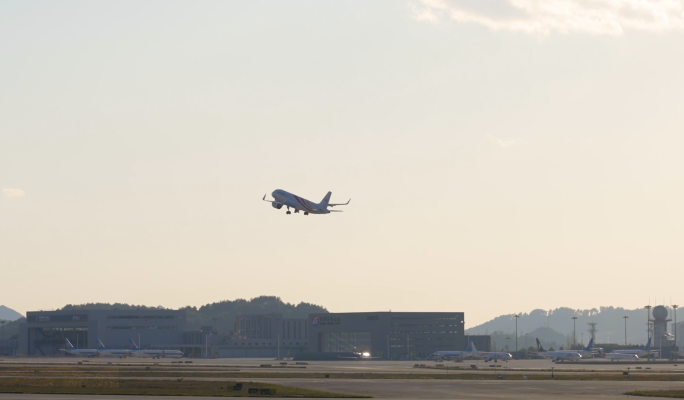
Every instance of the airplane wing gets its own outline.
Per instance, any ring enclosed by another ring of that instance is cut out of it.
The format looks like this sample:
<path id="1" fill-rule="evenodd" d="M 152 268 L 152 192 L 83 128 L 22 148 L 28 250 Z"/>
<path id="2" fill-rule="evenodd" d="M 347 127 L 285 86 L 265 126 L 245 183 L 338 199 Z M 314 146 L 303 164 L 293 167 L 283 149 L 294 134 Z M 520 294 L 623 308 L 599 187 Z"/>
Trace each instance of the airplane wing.
<path id="1" fill-rule="evenodd" d="M 329 212 L 344 212 L 341 210 L 329 210 Z"/>
<path id="2" fill-rule="evenodd" d="M 326 206 L 331 207 L 343 205 L 348 205 L 351 199 L 349 199 L 349 201 L 345 203 L 341 203 L 329 204 Z"/>
<path id="3" fill-rule="evenodd" d="M 262 200 L 264 201 L 271 202 L 273 201 L 267 200 L 265 199 L 266 195 L 267 194 L 265 194 Z"/>

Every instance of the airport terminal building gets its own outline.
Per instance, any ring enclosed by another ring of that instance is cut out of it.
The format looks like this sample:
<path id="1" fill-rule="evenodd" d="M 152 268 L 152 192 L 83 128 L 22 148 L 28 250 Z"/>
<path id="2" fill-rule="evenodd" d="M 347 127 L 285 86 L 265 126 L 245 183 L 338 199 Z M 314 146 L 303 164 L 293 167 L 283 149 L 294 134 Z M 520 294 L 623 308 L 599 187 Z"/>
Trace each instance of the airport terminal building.
<path id="1" fill-rule="evenodd" d="M 464 334 L 464 313 L 460 312 L 372 312 L 370 313 L 341 313 L 311 314 L 308 321 L 309 327 L 309 352 L 328 353 L 367 353 L 373 357 L 394 360 L 423 358 L 439 350 L 461 350 L 466 346 Z"/>
<path id="2" fill-rule="evenodd" d="M 26 355 L 51 355 L 64 354 L 59 350 L 66 348 L 64 339 L 68 339 L 77 348 L 96 348 L 98 338 L 109 348 L 129 349 L 129 338 L 142 343 L 141 348 L 152 346 L 181 348 L 183 334 L 186 329 L 186 310 L 140 309 L 138 310 L 84 310 L 27 312 L 27 322 L 20 327 L 19 354 Z"/>
<path id="3" fill-rule="evenodd" d="M 233 317 L 233 331 L 217 332 L 209 325 L 190 331 L 186 328 L 186 310 L 146 309 L 123 310 L 84 310 L 27 312 L 27 323 L 20 325 L 18 355 L 45 356 L 60 355 L 65 347 L 64 339 L 68 339 L 77 348 L 96 348 L 98 337 L 110 349 L 128 349 L 130 337 L 144 349 L 175 349 L 183 351 L 189 357 L 250 358 L 294 357 L 304 353 L 327 357 L 324 353 L 365 353 L 375 358 L 389 360 L 419 359 L 441 350 L 463 350 L 468 339 L 464 336 L 464 312 L 382 312 L 310 314 L 307 318 L 286 318 L 281 314 L 238 315 Z M 479 350 L 489 351 L 489 336 L 468 338 L 476 342 Z"/>

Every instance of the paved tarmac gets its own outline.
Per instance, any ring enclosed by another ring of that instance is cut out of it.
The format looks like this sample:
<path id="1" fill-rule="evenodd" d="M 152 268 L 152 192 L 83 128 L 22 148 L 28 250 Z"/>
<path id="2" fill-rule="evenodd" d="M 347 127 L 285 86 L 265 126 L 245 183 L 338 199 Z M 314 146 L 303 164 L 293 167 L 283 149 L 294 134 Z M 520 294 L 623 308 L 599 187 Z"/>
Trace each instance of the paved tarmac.
<path id="1" fill-rule="evenodd" d="M 384 361 L 380 360 L 364 361 L 310 361 L 303 365 L 296 365 L 294 361 L 281 361 L 270 359 L 255 359 L 251 358 L 241 359 L 228 358 L 216 359 L 162 359 L 158 360 L 134 358 L 123 359 L 99 357 L 86 359 L 75 357 L 38 357 L 34 358 L 6 358 L 0 362 L 0 366 L 13 365 L 48 365 L 59 364 L 76 365 L 79 360 L 90 366 L 105 365 L 109 363 L 116 365 L 148 366 L 157 364 L 161 367 L 167 366 L 179 371 L 185 369 L 208 371 L 212 369 L 219 370 L 224 369 L 257 370 L 270 372 L 307 373 L 315 372 L 332 373 L 425 373 L 445 374 L 445 369 L 425 368 L 414 368 L 415 364 L 431 367 L 441 364 L 450 368 L 469 369 L 470 365 L 476 365 L 479 370 L 492 370 L 491 365 L 498 365 L 505 370 L 540 371 L 561 370 L 616 371 L 637 371 L 636 367 L 641 367 L 641 371 L 684 373 L 684 361 L 667 364 L 658 364 L 646 361 L 628 364 L 623 362 L 597 364 L 589 360 L 578 363 L 555 363 L 547 359 L 519 360 L 493 363 L 478 360 L 459 362 L 409 361 Z M 272 368 L 259 367 L 270 363 Z M 281 363 L 287 363 L 287 368 L 281 368 Z"/>

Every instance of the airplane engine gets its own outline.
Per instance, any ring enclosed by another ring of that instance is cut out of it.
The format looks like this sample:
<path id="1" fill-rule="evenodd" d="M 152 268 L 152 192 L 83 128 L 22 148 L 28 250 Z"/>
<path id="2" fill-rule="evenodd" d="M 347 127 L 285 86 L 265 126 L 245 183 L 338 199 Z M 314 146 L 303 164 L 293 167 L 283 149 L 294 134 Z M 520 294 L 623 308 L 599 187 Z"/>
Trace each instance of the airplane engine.
<path id="1" fill-rule="evenodd" d="M 272 202 L 272 207 L 277 209 L 281 209 L 283 205 L 282 203 L 274 202 Z"/>

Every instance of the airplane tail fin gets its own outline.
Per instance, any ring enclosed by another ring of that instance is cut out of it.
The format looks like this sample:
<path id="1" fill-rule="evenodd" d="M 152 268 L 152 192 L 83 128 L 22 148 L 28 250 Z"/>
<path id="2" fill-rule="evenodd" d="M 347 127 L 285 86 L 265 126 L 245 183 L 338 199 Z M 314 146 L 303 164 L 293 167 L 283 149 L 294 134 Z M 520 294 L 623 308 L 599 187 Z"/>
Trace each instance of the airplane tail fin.
<path id="1" fill-rule="evenodd" d="M 74 349 L 74 347 L 71 343 L 66 337 L 65 339 L 65 344 L 68 350 L 69 349 Z"/>
<path id="2" fill-rule="evenodd" d="M 99 338 L 98 339 L 97 338 L 98 342 L 97 348 L 100 350 L 104 350 L 106 348 L 105 346 Z"/>
<path id="3" fill-rule="evenodd" d="M 538 351 L 543 352 L 545 351 L 542 346 L 538 338 L 536 338 L 537 348 Z"/>
<path id="4" fill-rule="evenodd" d="M 648 351 L 650 349 L 651 343 L 651 337 L 649 337 L 646 345 L 644 349 L 646 351 Z"/>
<path id="5" fill-rule="evenodd" d="M 591 350 L 593 347 L 593 339 L 594 341 L 593 336 L 585 349 L 585 351 L 591 351 Z"/>
<path id="6" fill-rule="evenodd" d="M 471 341 L 470 344 L 471 350 L 472 352 L 477 353 L 478 351 L 474 343 L 474 342 Z"/>
<path id="7" fill-rule="evenodd" d="M 129 341 L 131 349 L 136 350 L 138 349 L 138 345 L 136 344 L 132 338 L 129 338 Z"/>
<path id="8" fill-rule="evenodd" d="M 469 342 L 469 343 L 465 349 L 464 351 L 467 352 L 471 352 L 473 351 L 472 342 Z"/>
<path id="9" fill-rule="evenodd" d="M 325 209 L 326 207 L 327 209 L 331 196 L 332 192 L 329 191 L 319 204 L 319 205 Z"/>

